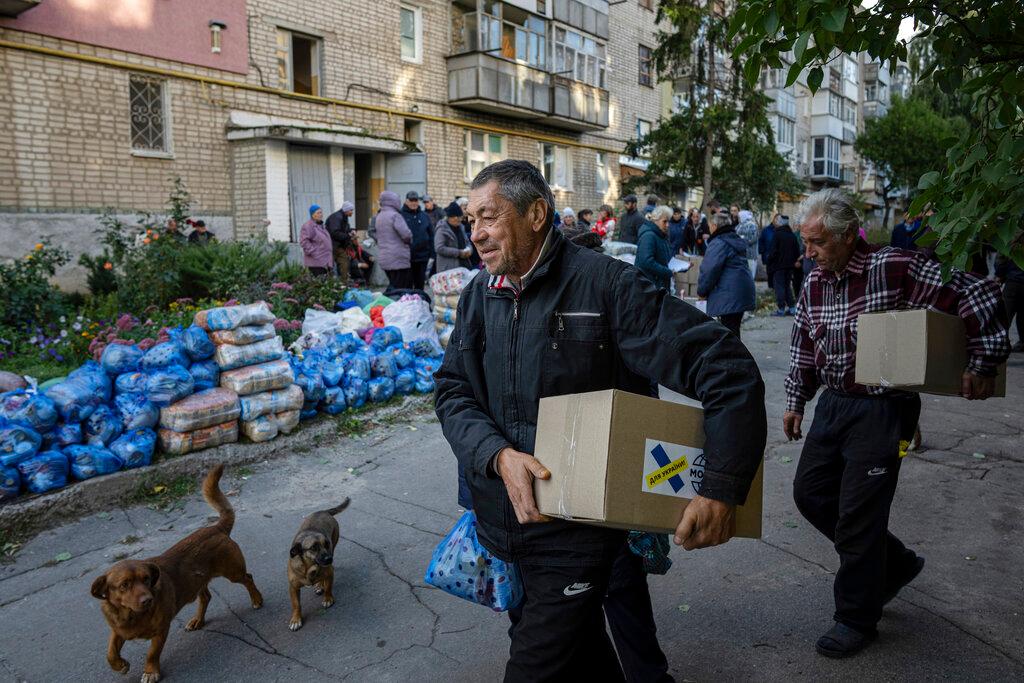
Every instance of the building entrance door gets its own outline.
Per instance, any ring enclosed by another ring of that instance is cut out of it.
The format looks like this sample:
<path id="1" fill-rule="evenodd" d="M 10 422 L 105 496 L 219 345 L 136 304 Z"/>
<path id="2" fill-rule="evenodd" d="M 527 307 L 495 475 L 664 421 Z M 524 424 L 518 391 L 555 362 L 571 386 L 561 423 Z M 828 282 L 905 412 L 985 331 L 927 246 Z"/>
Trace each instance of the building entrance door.
<path id="1" fill-rule="evenodd" d="M 291 242 L 298 242 L 301 227 L 309 218 L 308 208 L 314 204 L 321 206 L 325 217 L 332 212 L 332 201 L 329 152 L 327 147 L 291 145 L 289 149 L 289 173 L 291 220 Z"/>

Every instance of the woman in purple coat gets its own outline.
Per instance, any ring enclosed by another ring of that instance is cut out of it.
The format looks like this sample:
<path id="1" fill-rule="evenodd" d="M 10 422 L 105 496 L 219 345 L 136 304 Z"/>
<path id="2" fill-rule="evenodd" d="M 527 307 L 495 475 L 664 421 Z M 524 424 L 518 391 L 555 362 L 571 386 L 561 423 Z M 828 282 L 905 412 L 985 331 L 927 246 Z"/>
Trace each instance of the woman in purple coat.
<path id="1" fill-rule="evenodd" d="M 323 212 L 320 206 L 315 204 L 309 207 L 310 219 L 300 229 L 300 244 L 303 251 L 303 258 L 304 264 L 314 276 L 326 276 L 332 273 L 334 268 L 333 249 L 331 237 L 323 223 Z"/>

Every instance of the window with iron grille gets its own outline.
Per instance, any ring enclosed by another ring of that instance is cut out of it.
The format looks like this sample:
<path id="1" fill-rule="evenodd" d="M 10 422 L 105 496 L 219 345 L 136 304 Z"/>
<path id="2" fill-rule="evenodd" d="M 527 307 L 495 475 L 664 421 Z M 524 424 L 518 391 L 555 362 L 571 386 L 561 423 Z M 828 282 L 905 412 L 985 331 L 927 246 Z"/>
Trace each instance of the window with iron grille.
<path id="1" fill-rule="evenodd" d="M 170 153 L 169 129 L 165 93 L 166 81 L 138 75 L 131 75 L 129 81 L 130 119 L 131 123 L 131 150 L 146 153 Z"/>

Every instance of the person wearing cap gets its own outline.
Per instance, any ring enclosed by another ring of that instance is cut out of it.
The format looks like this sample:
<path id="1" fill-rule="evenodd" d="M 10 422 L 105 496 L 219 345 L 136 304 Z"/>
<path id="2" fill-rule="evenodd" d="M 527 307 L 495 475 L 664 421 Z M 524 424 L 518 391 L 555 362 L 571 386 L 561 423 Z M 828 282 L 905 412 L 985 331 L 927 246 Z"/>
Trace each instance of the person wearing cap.
<path id="1" fill-rule="evenodd" d="M 576 215 L 574 210 L 570 207 L 564 207 L 561 213 L 561 221 L 563 230 L 567 228 L 571 229 L 575 229 L 576 223 Z"/>
<path id="2" fill-rule="evenodd" d="M 314 276 L 329 276 L 334 269 L 333 248 L 331 237 L 323 223 L 323 211 L 319 205 L 314 204 L 309 207 L 310 218 L 300 229 L 300 244 L 303 251 L 303 263 Z"/>
<path id="3" fill-rule="evenodd" d="M 410 245 L 412 241 L 412 233 L 400 211 L 402 202 L 396 192 L 384 191 L 379 196 L 380 209 L 375 222 L 378 251 L 378 262 L 387 275 L 391 289 L 413 289 L 410 254 Z"/>
<path id="4" fill-rule="evenodd" d="M 428 264 L 434 256 L 434 241 L 433 226 L 431 219 L 421 207 L 419 194 L 415 190 L 407 192 L 404 204 L 401 209 L 401 214 L 413 236 L 410 247 L 411 271 L 414 289 L 423 290 L 426 283 Z"/>
<path id="5" fill-rule="evenodd" d="M 328 216 L 325 222 L 326 228 L 332 239 L 333 253 L 339 276 L 343 282 L 348 282 L 350 250 L 352 244 L 352 237 L 349 219 L 354 214 L 354 204 L 350 201 L 344 201 L 339 210 Z"/>
<path id="6" fill-rule="evenodd" d="M 472 251 L 462 225 L 464 213 L 456 202 L 452 202 L 444 211 L 446 218 L 436 225 L 434 236 L 434 246 L 436 254 L 436 269 L 438 273 L 461 267 L 468 269 L 472 267 L 470 260 Z"/>
<path id="7" fill-rule="evenodd" d="M 637 199 L 636 195 L 630 194 L 623 198 L 625 210 L 618 223 L 618 230 L 617 241 L 636 244 L 638 239 L 640 228 L 644 221 L 644 217 L 637 209 Z"/>
<path id="8" fill-rule="evenodd" d="M 430 219 L 431 225 L 436 227 L 440 221 L 444 221 L 446 217 L 444 209 L 437 205 L 430 194 L 425 194 L 422 199 L 424 211 Z"/>

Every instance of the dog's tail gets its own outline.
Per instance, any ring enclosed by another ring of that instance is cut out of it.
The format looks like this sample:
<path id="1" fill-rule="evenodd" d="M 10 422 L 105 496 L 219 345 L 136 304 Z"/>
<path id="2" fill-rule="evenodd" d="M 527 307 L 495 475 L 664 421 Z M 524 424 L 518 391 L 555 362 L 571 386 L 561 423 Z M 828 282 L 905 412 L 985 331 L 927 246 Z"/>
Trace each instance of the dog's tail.
<path id="1" fill-rule="evenodd" d="M 229 502 L 218 486 L 224 470 L 223 463 L 217 465 L 208 473 L 202 487 L 204 499 L 221 517 L 214 526 L 226 534 L 230 534 L 235 520 L 235 512 Z"/>
<path id="2" fill-rule="evenodd" d="M 333 516 L 345 510 L 349 506 L 351 498 L 347 497 L 343 502 L 336 506 L 326 510 L 327 513 Z"/>

